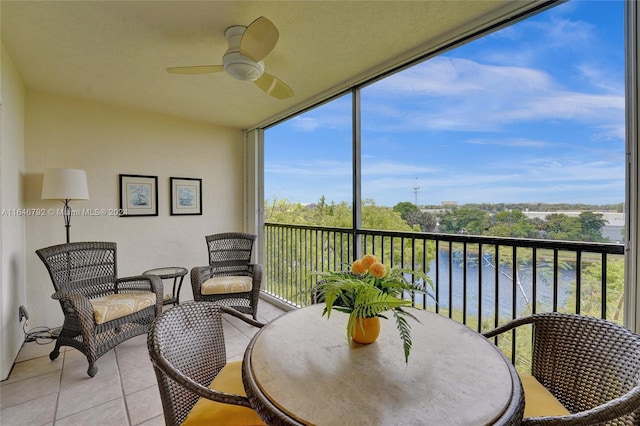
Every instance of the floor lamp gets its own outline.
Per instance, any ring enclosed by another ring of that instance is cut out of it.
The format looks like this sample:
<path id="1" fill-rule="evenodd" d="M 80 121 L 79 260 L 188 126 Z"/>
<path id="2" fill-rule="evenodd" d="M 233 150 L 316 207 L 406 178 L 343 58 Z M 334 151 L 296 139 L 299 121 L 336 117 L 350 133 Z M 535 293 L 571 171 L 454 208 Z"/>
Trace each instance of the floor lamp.
<path id="1" fill-rule="evenodd" d="M 85 171 L 76 169 L 50 168 L 45 170 L 43 179 L 43 183 L 41 199 L 56 199 L 61 200 L 64 204 L 63 214 L 66 231 L 66 243 L 70 242 L 70 226 L 71 209 L 69 205 L 69 200 L 84 200 L 89 199 L 87 180 Z"/>

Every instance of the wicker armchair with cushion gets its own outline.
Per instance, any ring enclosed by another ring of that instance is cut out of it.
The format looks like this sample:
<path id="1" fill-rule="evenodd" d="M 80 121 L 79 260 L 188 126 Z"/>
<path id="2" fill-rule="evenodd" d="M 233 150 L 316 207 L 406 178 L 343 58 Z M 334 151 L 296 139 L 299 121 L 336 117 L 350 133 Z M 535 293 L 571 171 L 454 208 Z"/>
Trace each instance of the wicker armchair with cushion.
<path id="1" fill-rule="evenodd" d="M 526 324 L 532 324 L 533 340 L 531 374 L 520 374 L 525 392 L 525 411 L 522 425 L 592 425 L 601 424 L 624 425 L 640 425 L 640 337 L 623 327 L 601 319 L 572 314 L 544 313 L 515 320 L 494 330 L 484 333 L 487 338 L 493 337 Z"/>
<path id="2" fill-rule="evenodd" d="M 194 302 L 177 306 L 163 313 L 154 323 L 148 337 L 148 349 L 158 382 L 166 425 L 260 425 L 264 424 L 247 399 L 242 380 L 242 361 L 235 361 L 227 363 L 222 318 L 223 313 L 232 315 L 253 326 L 262 327 L 263 325 L 228 307 L 209 302 Z"/>
<path id="3" fill-rule="evenodd" d="M 87 358 L 89 365 L 87 373 L 92 378 L 97 372 L 96 360 L 120 343 L 132 337 L 147 333 L 151 325 L 162 308 L 163 284 L 158 276 L 140 276 L 117 278 L 116 244 L 109 242 L 79 242 L 53 246 L 36 250 L 37 254 L 47 268 L 55 290 L 52 298 L 59 301 L 64 315 L 64 322 L 54 349 L 49 356 L 52 361 L 59 356 L 60 346 L 71 346 L 82 352 Z"/>
<path id="4" fill-rule="evenodd" d="M 257 320 L 257 310 L 262 279 L 263 269 L 262 264 L 250 264 L 253 245 L 256 236 L 252 234 L 233 232 L 210 235 L 205 237 L 207 245 L 209 260 L 209 266 L 194 267 L 191 271 L 191 282 L 195 301 L 210 301 L 229 306 L 243 313 L 252 315 L 253 319 Z"/>

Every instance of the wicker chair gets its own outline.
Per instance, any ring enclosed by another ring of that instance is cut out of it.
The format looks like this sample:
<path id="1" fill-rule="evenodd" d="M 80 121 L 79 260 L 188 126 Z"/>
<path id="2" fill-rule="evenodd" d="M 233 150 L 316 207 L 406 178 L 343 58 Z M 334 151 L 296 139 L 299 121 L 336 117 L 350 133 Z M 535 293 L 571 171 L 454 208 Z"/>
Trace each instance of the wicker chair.
<path id="1" fill-rule="evenodd" d="M 630 425 L 640 425 L 640 337 L 623 327 L 604 320 L 575 314 L 543 313 L 515 320 L 483 335 L 489 338 L 526 324 L 533 324 L 532 375 L 545 388 L 569 411 L 569 415 L 524 418 L 522 425 L 593 425 L 597 424 Z"/>
<path id="2" fill-rule="evenodd" d="M 166 425 L 178 425 L 183 423 L 198 401 L 205 397 L 206 406 L 200 407 L 210 416 L 212 411 L 210 400 L 226 404 L 252 408 L 246 396 L 212 389 L 208 387 L 219 374 L 224 375 L 221 371 L 227 365 L 222 319 L 222 313 L 233 315 L 245 322 L 260 328 L 263 324 L 252 320 L 232 308 L 209 302 L 193 302 L 177 306 L 161 314 L 153 325 L 148 337 L 148 349 L 158 382 Z M 224 424 L 210 418 L 200 422 L 206 424 Z M 237 370 L 237 375 L 233 378 L 236 382 L 242 384 L 241 372 Z M 228 419 L 228 424 L 235 424 Z M 257 414 L 251 413 L 259 420 Z"/>
<path id="3" fill-rule="evenodd" d="M 243 313 L 252 315 L 253 319 L 257 320 L 257 310 L 262 280 L 263 268 L 261 264 L 251 264 L 250 260 L 254 241 L 257 236 L 250 234 L 233 232 L 210 235 L 205 237 L 209 256 L 209 266 L 194 267 L 191 271 L 191 282 L 195 301 L 210 301 L 229 306 Z M 233 280 L 239 280 L 246 279 L 246 284 L 234 289 Z"/>
<path id="4" fill-rule="evenodd" d="M 163 284 L 159 277 L 153 276 L 117 277 L 117 261 L 116 244 L 109 242 L 79 242 L 53 246 L 36 250 L 37 254 L 47 268 L 55 290 L 52 298 L 59 301 L 64 315 L 64 321 L 60 334 L 57 338 L 55 347 L 49 356 L 52 361 L 59 357 L 60 346 L 71 346 L 82 352 L 87 358 L 89 365 L 87 373 L 92 378 L 97 372 L 96 360 L 120 343 L 132 337 L 147 333 L 151 325 L 162 308 Z M 128 314 L 122 316 L 109 309 L 114 303 L 124 303 L 133 307 Z"/>

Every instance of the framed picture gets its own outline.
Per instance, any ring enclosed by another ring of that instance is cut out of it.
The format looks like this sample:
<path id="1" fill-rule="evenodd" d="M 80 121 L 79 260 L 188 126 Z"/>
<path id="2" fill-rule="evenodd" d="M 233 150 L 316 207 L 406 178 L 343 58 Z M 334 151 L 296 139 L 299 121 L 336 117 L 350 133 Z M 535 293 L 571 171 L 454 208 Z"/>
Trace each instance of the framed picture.
<path id="1" fill-rule="evenodd" d="M 120 192 L 120 217 L 145 216 L 158 216 L 158 208 L 157 203 L 158 199 L 157 176 L 129 175 L 119 174 Z"/>
<path id="2" fill-rule="evenodd" d="M 170 215 L 202 215 L 202 179 L 192 178 L 178 178 L 170 177 L 170 204 L 171 206 Z"/>

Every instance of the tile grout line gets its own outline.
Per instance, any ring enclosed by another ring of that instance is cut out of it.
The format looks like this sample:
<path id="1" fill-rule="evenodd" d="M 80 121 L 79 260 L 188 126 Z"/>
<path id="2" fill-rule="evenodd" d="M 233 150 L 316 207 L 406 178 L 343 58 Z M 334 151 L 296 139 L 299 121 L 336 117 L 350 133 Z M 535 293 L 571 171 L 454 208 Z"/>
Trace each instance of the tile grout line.
<path id="1" fill-rule="evenodd" d="M 62 364 L 60 370 L 59 380 L 58 387 L 58 391 L 56 397 L 56 401 L 54 410 L 53 414 L 52 425 L 55 426 L 57 419 L 57 415 L 59 406 L 60 396 L 62 389 L 63 374 L 66 362 L 66 350 L 59 353 L 62 357 Z M 54 342 L 54 345 L 58 343 Z M 46 356 L 49 357 L 49 355 Z"/>
<path id="2" fill-rule="evenodd" d="M 125 408 L 125 412 L 128 422 L 128 426 L 132 426 L 131 416 L 125 392 L 119 364 L 119 356 L 116 346 L 113 349 L 115 356 L 116 368 L 118 377 L 120 384 L 120 388 L 122 395 L 123 401 Z"/>
<path id="3" fill-rule="evenodd" d="M 56 402 L 56 406 L 54 411 L 54 415 L 53 426 L 55 426 L 56 422 L 60 421 L 79 414 L 93 409 L 112 402 L 118 398 L 111 399 L 86 408 L 80 411 L 69 414 L 69 415 L 59 419 L 56 418 L 59 406 L 59 399 L 62 392 L 62 374 L 63 374 L 66 361 L 66 355 L 67 351 L 65 349 L 64 354 L 63 363 L 60 376 L 60 385 L 57 396 Z M 114 355 L 116 360 L 116 366 L 118 377 L 120 381 L 122 396 L 125 400 L 124 395 L 123 387 L 117 360 L 117 355 L 114 351 Z M 131 421 L 130 421 L 126 404 L 126 399 L 125 402 L 125 411 L 127 415 L 127 419 L 129 424 L 128 426 L 131 426 Z M 63 353 L 61 350 L 61 356 Z"/>

